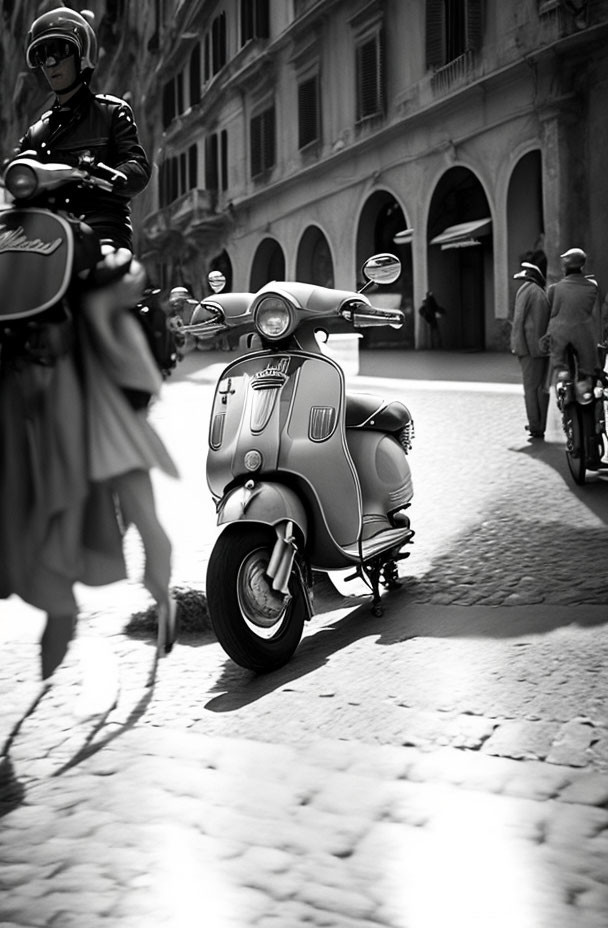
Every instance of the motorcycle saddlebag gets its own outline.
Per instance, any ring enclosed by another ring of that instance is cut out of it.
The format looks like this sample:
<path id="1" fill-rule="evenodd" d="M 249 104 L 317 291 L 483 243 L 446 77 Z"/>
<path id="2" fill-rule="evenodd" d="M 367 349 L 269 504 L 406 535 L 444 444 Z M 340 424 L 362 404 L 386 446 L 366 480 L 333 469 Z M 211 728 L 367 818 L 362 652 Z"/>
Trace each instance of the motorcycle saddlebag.
<path id="1" fill-rule="evenodd" d="M 27 318 L 35 315 L 55 304 L 64 296 L 71 279 L 74 257 L 74 244 L 73 233 L 68 221 L 61 216 L 42 209 L 32 208 L 23 209 L 9 208 L 0 210 L 0 321 Z"/>

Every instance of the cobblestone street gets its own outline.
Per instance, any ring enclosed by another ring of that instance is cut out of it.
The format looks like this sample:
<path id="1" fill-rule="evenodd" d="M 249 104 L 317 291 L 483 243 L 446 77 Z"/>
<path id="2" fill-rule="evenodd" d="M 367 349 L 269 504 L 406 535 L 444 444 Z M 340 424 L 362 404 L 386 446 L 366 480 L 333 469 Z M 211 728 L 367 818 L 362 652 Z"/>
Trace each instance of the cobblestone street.
<path id="1" fill-rule="evenodd" d="M 608 482 L 596 477 L 576 488 L 567 471 L 560 424 L 552 401 L 546 442 L 532 446 L 525 441 L 523 399 L 516 362 L 508 357 L 415 354 L 396 371 L 382 361 L 384 380 L 369 376 L 374 358 L 366 358 L 351 388 L 401 397 L 411 408 L 417 429 L 411 459 L 415 491 L 411 514 L 416 536 L 410 559 L 401 563 L 402 587 L 386 596 L 384 616 L 374 618 L 360 589 L 342 598 L 325 578 L 315 588 L 316 614 L 289 666 L 260 678 L 232 664 L 212 637 L 203 611 L 192 614 L 172 654 L 161 662 L 154 687 L 145 687 L 153 655 L 154 629 L 139 582 L 141 558 L 137 537 L 128 536 L 129 581 L 104 590 L 80 590 L 83 612 L 77 641 L 52 688 L 17 732 L 0 773 L 0 926 L 228 928 L 314 926 L 334 928 L 604 928 L 608 921 L 608 740 L 607 635 Z M 177 460 L 182 480 L 156 479 L 160 510 L 174 543 L 174 586 L 193 595 L 204 591 L 205 564 L 217 533 L 204 475 L 208 411 L 214 379 L 229 355 L 190 355 L 167 384 L 152 419 Z M 39 614 L 15 601 L 0 603 L 2 741 L 38 691 Z M 79 711 L 80 666 L 92 666 L 113 691 L 120 682 L 119 702 L 98 729 Z"/>

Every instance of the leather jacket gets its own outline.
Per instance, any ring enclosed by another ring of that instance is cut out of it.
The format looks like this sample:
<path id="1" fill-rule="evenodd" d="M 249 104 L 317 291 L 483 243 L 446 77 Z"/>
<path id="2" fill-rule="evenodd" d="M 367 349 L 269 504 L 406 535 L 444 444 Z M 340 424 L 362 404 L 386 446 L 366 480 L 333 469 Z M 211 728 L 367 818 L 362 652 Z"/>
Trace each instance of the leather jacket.
<path id="1" fill-rule="evenodd" d="M 64 106 L 57 103 L 29 128 L 19 143 L 19 151 L 34 150 L 41 161 L 59 162 L 77 166 L 79 156 L 85 153 L 90 154 L 93 158 L 123 172 L 127 178 L 125 186 L 112 192 L 74 188 L 66 190 L 65 205 L 68 210 L 92 227 L 100 239 L 111 240 L 115 245 L 132 249 L 132 230 L 129 200 L 146 187 L 150 177 L 150 166 L 145 152 L 140 143 L 132 110 L 128 103 L 120 98 L 103 94 L 94 94 L 84 85 Z"/>

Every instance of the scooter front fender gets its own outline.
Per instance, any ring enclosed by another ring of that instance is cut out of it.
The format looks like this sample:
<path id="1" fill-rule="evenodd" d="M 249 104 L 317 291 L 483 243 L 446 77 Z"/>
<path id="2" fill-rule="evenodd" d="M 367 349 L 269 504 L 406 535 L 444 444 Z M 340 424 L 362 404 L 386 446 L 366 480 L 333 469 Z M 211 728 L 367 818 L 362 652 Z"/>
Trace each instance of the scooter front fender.
<path id="1" fill-rule="evenodd" d="M 308 522 L 303 504 L 298 496 L 292 489 L 278 482 L 257 482 L 250 480 L 244 485 L 233 488 L 220 501 L 217 511 L 217 525 L 222 525 L 243 521 L 254 522 L 274 527 L 287 520 L 292 521 L 299 529 L 305 543 L 308 535 Z"/>

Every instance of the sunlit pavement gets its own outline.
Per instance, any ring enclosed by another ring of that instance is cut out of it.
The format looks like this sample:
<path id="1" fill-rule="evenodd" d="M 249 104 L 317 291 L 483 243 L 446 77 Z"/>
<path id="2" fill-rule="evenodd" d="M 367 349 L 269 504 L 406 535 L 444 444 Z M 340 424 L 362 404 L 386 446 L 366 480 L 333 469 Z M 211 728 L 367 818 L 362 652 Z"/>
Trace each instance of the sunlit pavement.
<path id="1" fill-rule="evenodd" d="M 316 603 L 324 621 L 311 629 L 288 669 L 257 680 L 226 661 L 215 641 L 195 635 L 161 662 L 155 687 L 145 687 L 152 660 L 152 637 L 124 635 L 125 623 L 149 601 L 134 581 L 99 591 L 82 590 L 81 635 L 58 679 L 16 735 L 2 770 L 0 837 L 0 925 L 53 926 L 335 926 L 339 928 L 465 928 L 589 928 L 608 924 L 608 748 L 606 686 L 605 487 L 594 485 L 573 492 L 564 473 L 559 425 L 553 415 L 545 447 L 530 449 L 522 432 L 522 393 L 508 358 L 469 358 L 465 394 L 450 357 L 443 356 L 431 384 L 418 369 L 400 382 L 416 416 L 417 434 L 412 461 L 417 489 L 412 515 L 418 534 L 407 572 L 412 581 L 406 599 L 387 599 L 385 616 L 374 621 L 356 596 L 345 602 L 322 587 Z M 230 356 L 217 355 L 209 367 L 190 357 L 152 415 L 181 467 L 181 483 L 157 479 L 160 509 L 175 542 L 175 583 L 190 588 L 204 588 L 204 564 L 213 541 L 213 510 L 203 486 L 208 394 L 201 391 Z M 2 607 L 0 689 L 4 737 L 37 691 L 37 640 L 40 616 L 12 601 Z M 118 704 L 98 730 L 82 712 L 79 672 L 92 661 L 101 671 L 101 705 L 121 679 Z M 394 384 L 364 376 L 351 381 L 358 389 L 393 391 Z M 487 362 L 504 363 L 495 381 L 487 381 Z M 130 540 L 130 562 L 137 577 L 139 550 Z"/>

